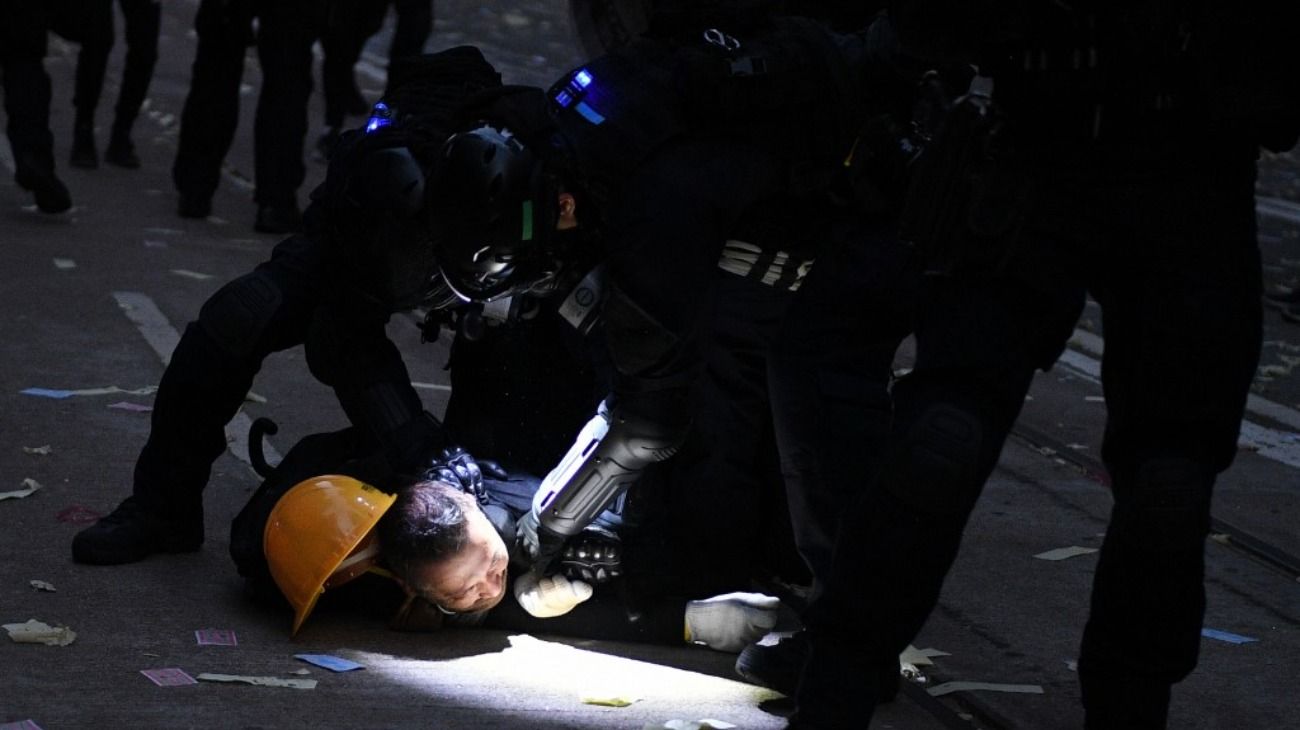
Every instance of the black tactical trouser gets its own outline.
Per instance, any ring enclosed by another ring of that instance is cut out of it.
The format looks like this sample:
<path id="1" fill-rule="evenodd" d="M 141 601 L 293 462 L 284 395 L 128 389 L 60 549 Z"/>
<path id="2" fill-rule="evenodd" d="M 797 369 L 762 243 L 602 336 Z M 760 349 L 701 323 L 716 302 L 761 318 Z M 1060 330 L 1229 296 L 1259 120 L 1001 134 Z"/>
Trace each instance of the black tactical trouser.
<path id="1" fill-rule="evenodd" d="M 311 374 L 332 388 L 366 448 L 382 453 L 392 471 L 413 468 L 422 456 L 443 447 L 440 427 L 426 417 L 399 352 L 383 331 L 390 312 L 343 293 L 345 284 L 332 276 L 318 244 L 305 235 L 290 237 L 276 247 L 270 260 L 222 287 L 203 305 L 198 320 L 187 326 L 162 377 L 155 401 L 150 435 L 135 468 L 134 495 L 156 514 L 189 521 L 201 517 L 201 495 L 214 461 L 226 448 L 224 427 L 239 408 L 266 355 L 305 343 Z"/>
<path id="2" fill-rule="evenodd" d="M 61 16 L 56 24 L 56 32 L 80 44 L 73 101 L 76 112 L 76 127 L 90 129 L 94 124 L 94 116 L 101 94 L 110 52 L 114 42 L 114 29 L 112 0 L 95 0 L 91 2 L 63 3 L 58 6 Z M 125 23 L 126 56 L 113 127 L 114 136 L 128 135 L 145 97 L 157 58 L 161 13 L 161 4 L 156 0 L 118 0 Z"/>
<path id="3" fill-rule="evenodd" d="M 312 47 L 321 34 L 330 3 L 313 0 L 264 0 L 258 4 L 257 50 L 262 72 L 262 81 L 254 123 L 255 202 L 284 206 L 296 205 L 297 191 L 305 178 L 304 145 L 308 128 L 307 105 L 313 88 L 312 65 L 314 60 Z"/>
<path id="4" fill-rule="evenodd" d="M 1108 410 L 1103 456 L 1112 477 L 1114 506 L 1097 569 L 1078 668 L 1090 727 L 1164 727 L 1170 685 L 1184 678 L 1197 663 L 1204 604 L 1204 549 L 1214 477 L 1231 463 L 1261 339 L 1260 266 L 1255 239 L 1253 145 L 1203 134 L 1192 140 L 1172 127 L 1131 144 L 1029 147 L 1015 172 L 1031 182 L 1032 198 L 1020 246 L 987 260 L 1009 260 L 1005 268 L 977 265 L 926 278 L 918 305 L 916 369 L 896 386 L 892 445 L 880 477 L 846 515 L 854 529 L 842 531 L 825 595 L 808 614 L 815 646 L 799 695 L 799 717 L 814 727 L 860 727 L 872 708 L 873 673 L 896 670 L 895 658 L 919 630 L 935 605 L 967 520 L 1024 400 L 1034 369 L 1050 367 L 1068 339 L 1089 291 L 1102 307 L 1106 341 L 1102 379 Z M 863 698 L 846 718 L 848 690 Z"/>
<path id="5" fill-rule="evenodd" d="M 886 447 L 892 415 L 890 392 L 895 354 L 902 340 L 911 332 L 914 301 L 919 280 L 919 262 L 911 247 L 885 231 L 872 231 L 849 219 L 835 224 L 832 244 L 819 258 L 795 298 L 776 337 L 769 365 L 770 390 L 783 476 L 796 545 L 813 578 L 810 600 L 819 594 L 830 571 L 835 538 L 845 509 L 862 493 L 878 468 Z"/>
<path id="6" fill-rule="evenodd" d="M 6 130 L 15 159 L 17 176 L 21 179 L 27 169 L 53 170 L 53 138 L 49 128 L 49 115 L 51 96 L 51 81 L 42 63 L 47 49 L 48 17 L 40 5 L 32 0 L 22 0 L 6 11 L 6 17 L 0 25 L 0 74 L 3 78 L 4 104 L 7 120 Z"/>
<path id="7" fill-rule="evenodd" d="M 209 199 L 217 189 L 222 163 L 234 138 L 239 116 L 240 91 L 246 50 L 252 40 L 252 23 L 255 6 L 254 0 L 202 0 L 195 17 L 195 29 L 198 39 L 189 88 L 182 112 L 177 151 L 172 170 L 173 184 L 182 195 L 199 199 Z"/>

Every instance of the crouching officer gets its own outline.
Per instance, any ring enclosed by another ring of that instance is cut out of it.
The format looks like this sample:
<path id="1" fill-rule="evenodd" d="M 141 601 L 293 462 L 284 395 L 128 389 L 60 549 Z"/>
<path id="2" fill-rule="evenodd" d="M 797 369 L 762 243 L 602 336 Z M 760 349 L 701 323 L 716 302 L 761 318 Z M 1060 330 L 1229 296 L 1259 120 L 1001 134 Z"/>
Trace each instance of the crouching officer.
<path id="1" fill-rule="evenodd" d="M 366 128 L 351 132 L 314 196 L 307 231 L 277 244 L 269 260 L 225 285 L 208 300 L 181 337 L 162 376 L 154 404 L 150 436 L 137 460 L 132 493 L 115 511 L 73 538 L 73 559 L 90 565 L 134 562 L 156 552 L 197 551 L 204 538 L 202 495 L 213 462 L 227 447 L 224 426 L 237 411 L 267 355 L 303 344 L 311 374 L 333 388 L 342 408 L 361 436 L 383 455 L 391 472 L 417 473 L 450 444 L 442 426 L 424 411 L 398 350 L 383 330 L 391 314 L 421 306 L 437 309 L 460 301 L 431 278 L 431 234 L 426 209 L 424 177 L 446 135 L 448 119 L 467 94 L 499 84 L 499 76 L 475 48 L 460 47 L 393 66 L 389 93 Z"/>

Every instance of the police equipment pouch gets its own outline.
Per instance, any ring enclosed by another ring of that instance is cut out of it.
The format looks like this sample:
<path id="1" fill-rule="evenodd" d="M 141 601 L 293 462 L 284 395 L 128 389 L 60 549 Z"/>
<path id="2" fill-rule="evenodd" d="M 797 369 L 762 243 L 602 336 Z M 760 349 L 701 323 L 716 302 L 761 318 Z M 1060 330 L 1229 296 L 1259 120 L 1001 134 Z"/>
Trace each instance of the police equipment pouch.
<path id="1" fill-rule="evenodd" d="M 1016 246 L 1029 201 L 1029 179 L 1016 169 L 999 145 L 1003 128 L 1000 111 L 990 98 L 992 80 L 976 76 L 970 92 L 958 99 L 944 116 L 934 136 L 914 163 L 900 222 L 900 237 L 919 246 L 928 272 L 946 274 L 977 268 L 988 270 L 1002 266 Z"/>

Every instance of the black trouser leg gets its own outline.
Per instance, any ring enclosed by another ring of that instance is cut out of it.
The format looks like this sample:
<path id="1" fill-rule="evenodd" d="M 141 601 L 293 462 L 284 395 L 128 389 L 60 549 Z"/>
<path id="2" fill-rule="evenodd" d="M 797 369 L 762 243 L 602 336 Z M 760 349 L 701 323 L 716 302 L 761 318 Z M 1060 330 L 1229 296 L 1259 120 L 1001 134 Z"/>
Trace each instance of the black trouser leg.
<path id="1" fill-rule="evenodd" d="M 909 247 L 893 239 L 872 235 L 854 226 L 837 228 L 839 240 L 818 259 L 791 306 L 775 345 L 770 367 L 773 410 L 790 515 L 798 548 L 813 577 L 812 597 L 820 593 L 830 569 L 834 543 L 842 514 L 873 477 L 886 448 L 892 412 L 889 390 L 894 355 L 902 339 L 910 332 L 919 266 Z"/>
<path id="2" fill-rule="evenodd" d="M 393 0 L 397 18 L 390 53 L 390 61 L 410 55 L 417 55 L 423 52 L 424 46 L 432 32 L 434 21 L 433 0 Z"/>
<path id="3" fill-rule="evenodd" d="M 303 150 L 308 123 L 307 104 L 312 88 L 312 47 L 319 31 L 309 11 L 299 10 L 299 3 L 266 3 L 259 14 L 258 51 L 263 77 L 255 119 L 254 140 L 256 198 L 257 203 L 287 206 L 296 205 L 296 192 L 305 177 Z"/>
<path id="4" fill-rule="evenodd" d="M 178 191 L 185 195 L 205 199 L 211 198 L 218 185 L 222 163 L 232 143 L 238 122 L 240 85 L 243 72 L 245 52 L 249 42 L 252 17 L 252 0 L 225 2 L 219 0 L 202 0 L 195 21 L 198 43 L 192 70 L 191 85 L 183 108 L 177 152 L 173 167 L 173 181 Z"/>
<path id="5" fill-rule="evenodd" d="M 26 170 L 37 169 L 51 172 L 54 166 L 53 151 L 53 137 L 49 128 L 49 114 L 51 98 L 51 82 L 43 64 L 47 43 L 47 27 L 38 13 L 29 11 L 11 14 L 0 26 L 0 71 L 3 75 L 4 103 L 7 119 L 6 130 L 15 159 L 18 177 L 22 178 Z"/>
<path id="6" fill-rule="evenodd" d="M 127 139 L 146 96 L 157 60 L 161 17 L 161 4 L 152 0 L 117 0 L 124 16 L 126 51 L 122 81 L 116 107 L 112 134 L 114 138 Z"/>
<path id="7" fill-rule="evenodd" d="M 938 600 L 943 581 L 958 552 L 964 527 L 1021 406 L 1035 368 L 1051 362 L 1067 339 L 1082 304 L 1082 290 L 1064 293 L 1053 307 L 1014 282 L 992 278 L 968 279 L 926 278 L 918 304 L 916 367 L 893 388 L 895 417 L 889 449 L 877 479 L 845 514 L 823 596 L 810 607 L 806 617 L 813 648 L 798 695 L 800 717 L 814 727 L 859 727 L 868 720 L 878 699 L 872 695 L 886 671 L 897 671 L 897 656 L 921 627 Z M 849 690 L 862 701 L 851 705 L 836 699 Z"/>
<path id="8" fill-rule="evenodd" d="M 190 324 L 179 342 L 164 373 L 155 400 L 150 436 L 136 464 L 134 494 L 153 514 L 173 519 L 192 520 L 201 513 L 201 495 L 213 462 L 226 448 L 224 426 L 236 413 L 266 355 L 302 343 L 318 302 L 320 276 L 311 242 L 303 237 L 294 237 L 277 246 L 271 260 L 220 288 L 204 305 L 197 321 Z"/>

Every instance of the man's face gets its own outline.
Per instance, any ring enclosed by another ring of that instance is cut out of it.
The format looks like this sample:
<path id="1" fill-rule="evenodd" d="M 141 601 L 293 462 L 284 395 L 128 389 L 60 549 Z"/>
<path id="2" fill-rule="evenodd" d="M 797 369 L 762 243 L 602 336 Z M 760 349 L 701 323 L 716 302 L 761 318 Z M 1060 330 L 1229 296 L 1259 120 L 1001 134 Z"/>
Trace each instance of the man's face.
<path id="1" fill-rule="evenodd" d="M 457 555 L 446 560 L 417 567 L 411 577 L 421 596 L 448 611 L 459 613 L 484 611 L 497 605 L 503 598 L 507 584 L 506 573 L 509 559 L 506 545 L 497 531 L 481 510 L 472 510 L 467 519 L 467 543 Z"/>

